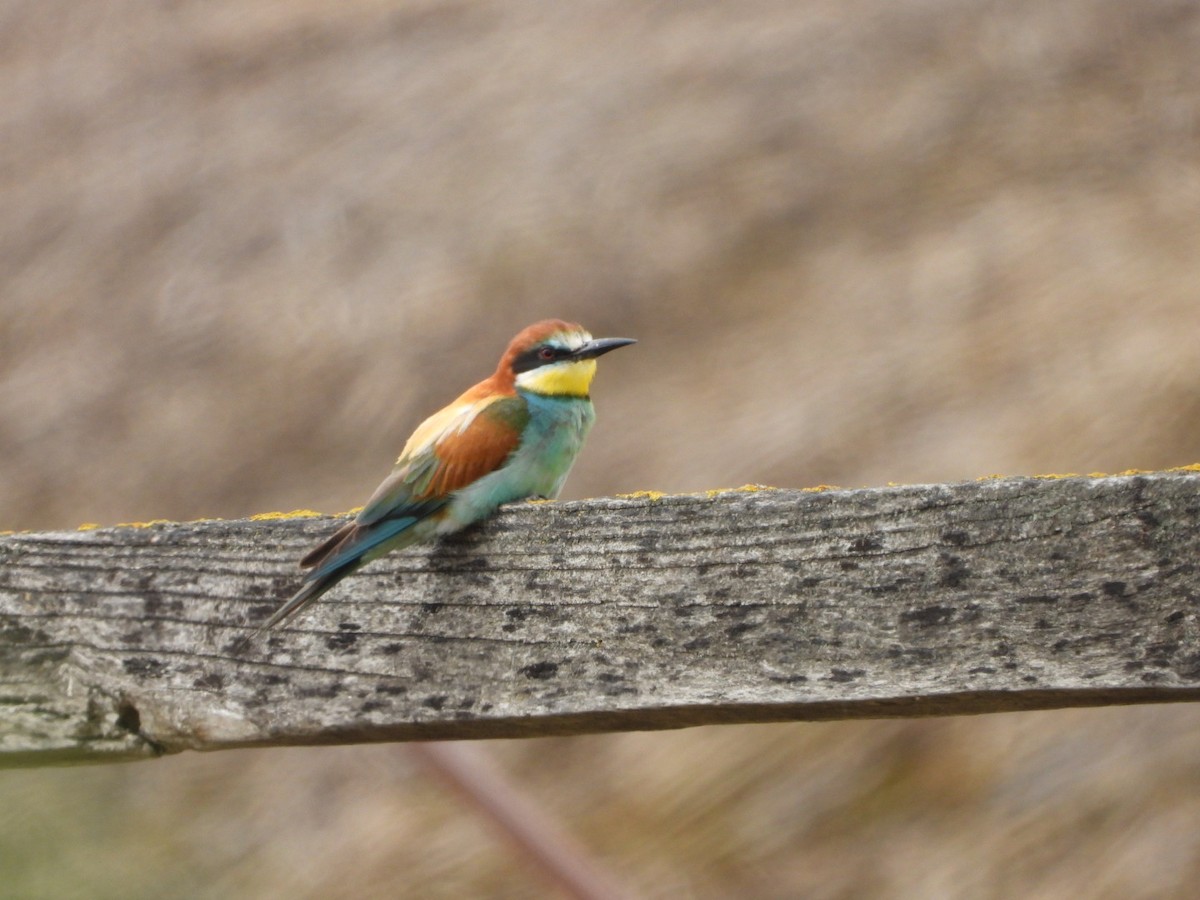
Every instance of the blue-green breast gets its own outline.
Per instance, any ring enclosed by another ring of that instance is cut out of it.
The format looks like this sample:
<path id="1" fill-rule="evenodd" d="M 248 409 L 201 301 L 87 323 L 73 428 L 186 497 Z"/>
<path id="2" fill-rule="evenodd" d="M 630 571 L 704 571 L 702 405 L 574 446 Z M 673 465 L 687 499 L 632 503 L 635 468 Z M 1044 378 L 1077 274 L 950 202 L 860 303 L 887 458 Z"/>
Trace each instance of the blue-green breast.
<path id="1" fill-rule="evenodd" d="M 501 504 L 530 497 L 557 497 L 594 421 L 594 409 L 589 397 L 549 396 L 519 390 L 518 395 L 525 402 L 528 414 L 520 443 L 502 467 L 461 490 L 451 505 L 446 531 L 486 517 Z"/>

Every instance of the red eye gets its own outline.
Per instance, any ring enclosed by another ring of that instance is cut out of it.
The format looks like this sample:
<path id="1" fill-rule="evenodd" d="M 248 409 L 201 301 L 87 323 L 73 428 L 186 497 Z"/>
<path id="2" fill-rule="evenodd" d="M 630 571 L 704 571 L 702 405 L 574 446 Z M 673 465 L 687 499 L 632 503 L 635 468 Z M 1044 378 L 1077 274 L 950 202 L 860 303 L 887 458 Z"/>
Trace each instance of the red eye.
<path id="1" fill-rule="evenodd" d="M 541 360 L 552 360 L 555 356 L 553 349 L 549 347 L 544 347 L 539 350 L 538 356 Z"/>

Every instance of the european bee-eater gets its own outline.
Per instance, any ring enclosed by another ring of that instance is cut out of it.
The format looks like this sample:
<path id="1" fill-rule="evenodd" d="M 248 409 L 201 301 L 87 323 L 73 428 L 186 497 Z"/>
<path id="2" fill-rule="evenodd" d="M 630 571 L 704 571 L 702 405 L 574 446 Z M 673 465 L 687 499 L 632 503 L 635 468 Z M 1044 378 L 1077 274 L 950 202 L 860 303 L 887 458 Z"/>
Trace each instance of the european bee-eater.
<path id="1" fill-rule="evenodd" d="M 501 504 L 530 497 L 556 498 L 595 418 L 589 394 L 598 356 L 636 341 L 624 338 L 593 339 L 580 325 L 549 319 L 527 327 L 511 341 L 492 374 L 423 422 L 407 441 L 391 475 L 382 482 L 356 517 L 301 559 L 300 566 L 310 569 L 300 590 L 261 626 L 268 629 L 291 617 L 359 567 L 391 551 L 459 530 L 492 514 Z"/>

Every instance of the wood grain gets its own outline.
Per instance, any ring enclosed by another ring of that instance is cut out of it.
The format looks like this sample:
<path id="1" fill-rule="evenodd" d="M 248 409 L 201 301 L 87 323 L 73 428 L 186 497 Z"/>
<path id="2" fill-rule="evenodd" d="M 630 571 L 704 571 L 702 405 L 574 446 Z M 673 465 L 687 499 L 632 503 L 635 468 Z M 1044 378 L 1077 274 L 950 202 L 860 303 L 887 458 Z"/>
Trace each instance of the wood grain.
<path id="1" fill-rule="evenodd" d="M 932 715 L 1200 699 L 1200 476 L 1166 473 L 1100 478 L 1016 479 L 847 491 L 764 490 L 516 505 L 478 528 L 432 547 L 400 552 L 370 565 L 286 628 L 252 639 L 253 630 L 299 583 L 295 560 L 340 523 L 334 518 L 214 521 L 0 537 L 0 766 L 119 760 L 187 750 L 267 745 L 536 736 L 742 722 Z"/>

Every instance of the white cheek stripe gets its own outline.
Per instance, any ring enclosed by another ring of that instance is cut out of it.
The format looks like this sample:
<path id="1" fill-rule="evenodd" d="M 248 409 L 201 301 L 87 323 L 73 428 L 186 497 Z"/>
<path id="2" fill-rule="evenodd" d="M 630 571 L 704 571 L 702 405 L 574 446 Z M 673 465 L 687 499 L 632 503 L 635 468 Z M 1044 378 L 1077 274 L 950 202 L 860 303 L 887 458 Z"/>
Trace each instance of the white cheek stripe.
<path id="1" fill-rule="evenodd" d="M 551 365 L 541 366 L 518 374 L 516 378 L 516 384 L 520 387 L 531 388 L 536 386 L 542 378 L 546 376 L 551 370 L 560 370 L 564 363 L 555 363 Z"/>

